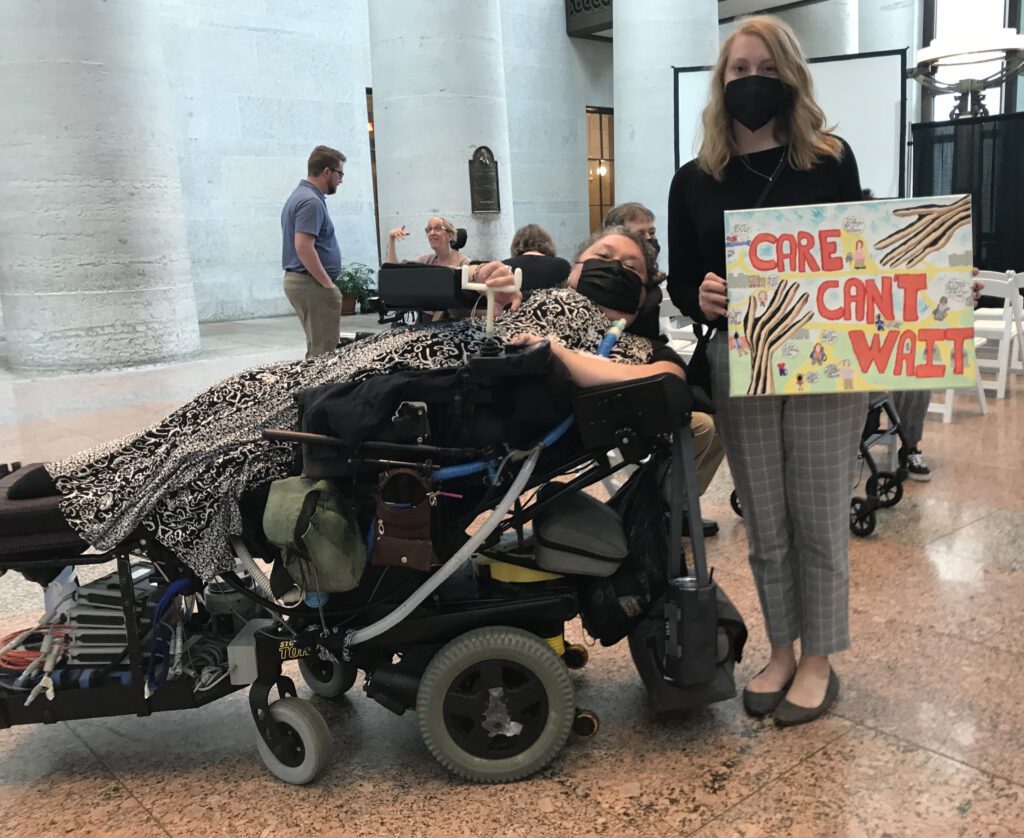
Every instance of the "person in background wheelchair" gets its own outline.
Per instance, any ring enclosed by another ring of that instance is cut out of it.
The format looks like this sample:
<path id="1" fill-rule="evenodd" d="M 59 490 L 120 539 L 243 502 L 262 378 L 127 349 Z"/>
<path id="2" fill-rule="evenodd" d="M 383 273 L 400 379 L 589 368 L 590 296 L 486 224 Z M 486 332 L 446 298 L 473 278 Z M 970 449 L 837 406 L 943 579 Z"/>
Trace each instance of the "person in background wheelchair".
<path id="1" fill-rule="evenodd" d="M 423 264 L 457 267 L 467 264 L 471 261 L 454 247 L 457 236 L 456 228 L 450 221 L 442 217 L 436 216 L 428 219 L 425 230 L 431 252 L 418 257 L 414 261 Z M 410 236 L 405 224 L 389 231 L 386 259 L 390 264 L 399 262 L 396 252 L 396 241 Z"/>

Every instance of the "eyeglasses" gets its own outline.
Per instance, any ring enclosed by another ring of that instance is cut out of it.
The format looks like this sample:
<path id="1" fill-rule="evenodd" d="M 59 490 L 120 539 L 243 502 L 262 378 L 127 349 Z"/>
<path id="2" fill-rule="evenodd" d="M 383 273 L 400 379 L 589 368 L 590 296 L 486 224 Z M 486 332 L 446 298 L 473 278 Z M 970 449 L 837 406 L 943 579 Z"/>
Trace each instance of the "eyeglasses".
<path id="1" fill-rule="evenodd" d="M 343 180 L 344 176 L 344 173 L 342 169 L 337 169 L 331 168 L 331 171 L 335 172 L 339 177 L 339 180 Z"/>
<path id="2" fill-rule="evenodd" d="M 442 225 L 436 225 L 432 226 L 425 227 L 425 233 L 429 234 L 433 232 L 440 233 L 448 232 L 447 229 Z"/>

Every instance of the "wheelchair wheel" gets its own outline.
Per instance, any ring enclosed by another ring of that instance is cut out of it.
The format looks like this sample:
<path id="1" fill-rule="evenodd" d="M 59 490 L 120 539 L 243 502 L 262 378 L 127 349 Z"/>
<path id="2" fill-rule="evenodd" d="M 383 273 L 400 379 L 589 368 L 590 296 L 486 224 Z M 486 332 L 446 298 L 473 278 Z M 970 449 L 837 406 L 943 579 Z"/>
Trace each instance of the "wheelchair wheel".
<path id="1" fill-rule="evenodd" d="M 851 501 L 850 522 L 850 530 L 859 537 L 866 537 L 871 535 L 876 527 L 876 515 L 873 507 L 866 499 L 854 497 Z"/>
<path id="2" fill-rule="evenodd" d="M 890 508 L 899 503 L 903 496 L 903 488 L 902 483 L 896 475 L 890 472 L 879 472 L 877 480 L 873 477 L 869 478 L 866 485 L 866 492 L 869 496 L 873 495 L 877 496 L 879 507 Z"/>
<path id="3" fill-rule="evenodd" d="M 349 662 L 341 661 L 336 662 L 322 659 L 315 653 L 299 659 L 299 669 L 304 681 L 314 694 L 326 698 L 336 698 L 346 693 L 354 684 L 358 671 L 356 667 Z"/>
<path id="4" fill-rule="evenodd" d="M 565 665 L 543 640 L 523 630 L 509 627 L 488 627 L 467 632 L 445 645 L 428 664 L 418 688 L 417 711 L 420 731 L 427 748 L 444 767 L 463 778 L 484 783 L 508 782 L 526 777 L 546 766 L 564 746 L 576 717 L 573 688 Z"/>
<path id="5" fill-rule="evenodd" d="M 287 744 L 278 754 L 273 751 L 260 735 L 257 739 L 257 748 L 260 756 L 269 771 L 279 779 L 291 784 L 303 785 L 314 780 L 328 763 L 333 744 L 330 732 L 324 719 L 314 706 L 306 700 L 288 696 L 269 705 L 269 715 L 285 738 Z"/>
<path id="6" fill-rule="evenodd" d="M 730 504 L 733 510 L 739 517 L 743 518 L 743 513 L 738 495 L 735 489 L 731 492 L 730 499 Z"/>

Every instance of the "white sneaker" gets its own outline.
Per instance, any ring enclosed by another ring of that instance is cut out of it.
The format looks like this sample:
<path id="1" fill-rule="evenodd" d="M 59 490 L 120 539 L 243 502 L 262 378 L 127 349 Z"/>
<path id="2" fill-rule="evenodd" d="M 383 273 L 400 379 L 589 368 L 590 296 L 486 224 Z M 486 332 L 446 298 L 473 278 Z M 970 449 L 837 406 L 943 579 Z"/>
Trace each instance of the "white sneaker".
<path id="1" fill-rule="evenodd" d="M 915 448 L 910 451 L 907 456 L 907 475 L 910 479 L 921 482 L 926 482 L 931 480 L 931 471 L 925 462 L 920 451 Z"/>

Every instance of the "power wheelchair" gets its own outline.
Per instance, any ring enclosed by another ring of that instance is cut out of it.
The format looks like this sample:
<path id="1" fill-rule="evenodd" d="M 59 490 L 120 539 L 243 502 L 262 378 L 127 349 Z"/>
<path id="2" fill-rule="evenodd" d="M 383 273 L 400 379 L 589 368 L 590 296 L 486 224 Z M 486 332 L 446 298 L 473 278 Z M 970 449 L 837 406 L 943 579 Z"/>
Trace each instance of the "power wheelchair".
<path id="1" fill-rule="evenodd" d="M 242 499 L 244 530 L 230 545 L 240 564 L 206 584 L 143 531 L 107 553 L 90 550 L 59 516 L 59 497 L 36 466 L 12 469 L 0 482 L 0 569 L 20 571 L 42 583 L 67 566 L 115 562 L 116 572 L 81 589 L 33 628 L 7 639 L 0 661 L 21 658 L 21 669 L 0 669 L 0 726 L 189 709 L 247 687 L 260 756 L 274 776 L 296 785 L 312 781 L 328 763 L 332 746 L 330 733 L 314 702 L 301 699 L 281 665 L 294 659 L 312 692 L 327 699 L 343 696 L 363 670 L 366 694 L 397 714 L 413 709 L 426 747 L 450 772 L 477 782 L 505 782 L 527 777 L 552 761 L 573 731 L 585 737 L 598 732 L 597 715 L 576 707 L 569 670 L 586 664 L 586 647 L 565 643 L 564 624 L 580 615 L 589 633 L 607 646 L 625 639 L 657 713 L 685 711 L 735 696 L 733 670 L 747 637 L 743 621 L 707 569 L 688 423 L 695 397 L 683 382 L 670 374 L 599 388 L 576 389 L 544 344 L 515 352 L 492 343 L 461 368 L 407 374 L 389 394 L 372 429 L 351 420 L 356 387 L 328 384 L 300 395 L 302 428 L 265 431 L 266 438 L 295 444 L 295 473 L 330 484 L 347 501 L 370 556 L 382 501 L 382 474 L 412 473 L 396 509 L 429 506 L 430 564 L 425 569 L 367 562 L 354 588 L 326 594 L 307 584 L 299 600 L 281 598 L 293 579 L 282 572 L 286 558 L 263 529 L 268 487 L 257 488 Z M 396 309 L 466 308 L 467 273 L 443 268 L 381 270 L 380 295 Z M 638 468 L 606 504 L 585 491 L 627 465 Z M 682 515 L 689 515 L 692 550 L 687 560 L 682 549 Z M 269 579 L 253 556 L 273 562 Z"/>

